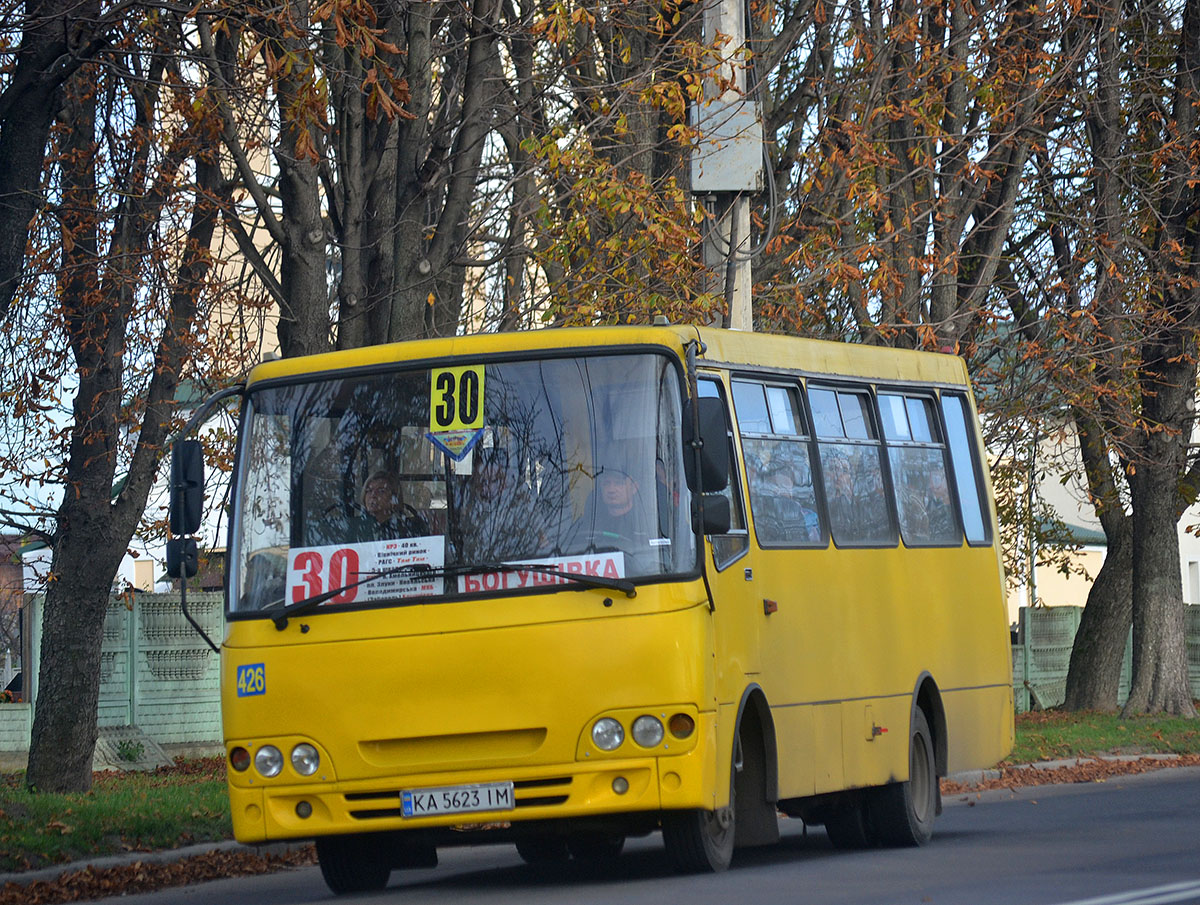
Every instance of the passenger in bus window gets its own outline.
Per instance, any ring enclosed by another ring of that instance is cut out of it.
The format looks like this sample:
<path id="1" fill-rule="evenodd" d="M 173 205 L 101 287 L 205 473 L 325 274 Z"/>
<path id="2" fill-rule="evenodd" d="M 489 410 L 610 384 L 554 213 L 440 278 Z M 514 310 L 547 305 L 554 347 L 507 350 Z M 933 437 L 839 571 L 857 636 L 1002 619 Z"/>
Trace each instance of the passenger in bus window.
<path id="1" fill-rule="evenodd" d="M 875 450 L 830 444 L 822 444 L 821 453 L 825 471 L 825 481 L 831 526 L 836 543 L 887 543 L 890 538 L 890 518 L 884 496 L 878 457 Z"/>
<path id="2" fill-rule="evenodd" d="M 817 512 L 812 508 L 813 494 L 811 483 L 806 486 L 798 486 L 795 480 L 796 464 L 781 458 L 771 463 L 768 472 L 769 483 L 765 485 L 763 497 L 764 523 L 759 532 L 767 542 L 788 544 L 816 542 L 820 540 L 820 527 Z"/>
<path id="3" fill-rule="evenodd" d="M 339 451 L 331 445 L 314 455 L 304 472 L 302 497 L 305 516 L 303 526 L 303 545 L 318 546 L 343 543 L 347 538 L 349 520 L 354 514 L 348 511 L 342 496 L 348 486 L 347 467 Z"/>
<path id="4" fill-rule="evenodd" d="M 418 514 L 404 504 L 400 479 L 392 472 L 380 470 L 373 473 L 362 486 L 362 508 L 364 515 L 351 529 L 350 541 L 388 540 L 400 538 L 426 536 L 429 528 Z"/>
<path id="5" fill-rule="evenodd" d="M 928 518 L 931 538 L 938 542 L 944 542 L 948 540 L 960 540 L 950 499 L 946 473 L 940 462 L 930 469 L 928 490 L 925 502 L 925 508 Z"/>
<path id="6" fill-rule="evenodd" d="M 545 552 L 545 533 L 535 515 L 534 501 L 527 487 L 511 469 L 506 449 L 489 447 L 475 450 L 472 472 L 460 490 L 458 498 L 458 517 L 460 526 L 459 557 L 461 561 L 476 563 L 509 560 L 540 555 Z"/>

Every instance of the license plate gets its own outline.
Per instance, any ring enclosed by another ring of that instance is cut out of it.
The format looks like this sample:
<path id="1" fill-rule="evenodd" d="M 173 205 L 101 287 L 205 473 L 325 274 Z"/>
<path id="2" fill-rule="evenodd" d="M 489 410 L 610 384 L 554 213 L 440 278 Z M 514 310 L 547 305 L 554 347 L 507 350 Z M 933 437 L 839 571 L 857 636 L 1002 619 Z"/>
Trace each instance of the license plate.
<path id="1" fill-rule="evenodd" d="M 401 791 L 402 812 L 406 818 L 481 811 L 512 810 L 515 806 L 512 782 L 491 783 Z"/>

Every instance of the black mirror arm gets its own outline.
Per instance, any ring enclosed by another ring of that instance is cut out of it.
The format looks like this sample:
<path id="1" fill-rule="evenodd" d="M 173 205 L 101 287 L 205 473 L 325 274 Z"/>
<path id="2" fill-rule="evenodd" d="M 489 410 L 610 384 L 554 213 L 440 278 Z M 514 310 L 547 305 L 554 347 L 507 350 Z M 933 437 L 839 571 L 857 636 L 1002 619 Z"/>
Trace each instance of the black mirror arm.
<path id="1" fill-rule="evenodd" d="M 689 442 L 691 446 L 694 466 L 693 473 L 699 483 L 702 472 L 702 457 L 701 452 L 703 445 L 700 429 L 698 410 L 699 397 L 696 358 L 703 345 L 699 337 L 694 341 L 688 343 L 686 349 L 686 365 L 691 405 L 696 409 L 692 419 L 692 436 Z M 704 511 L 703 494 L 692 491 L 698 502 L 698 517 L 692 529 L 696 532 L 697 548 L 700 559 L 701 574 L 705 587 L 710 613 L 715 611 L 715 601 L 707 573 L 707 563 L 705 537 L 703 533 Z"/>
<path id="2" fill-rule="evenodd" d="M 244 386 L 239 384 L 220 391 L 206 399 L 193 413 L 184 427 L 171 441 L 169 445 L 173 447 L 176 442 L 189 436 L 208 416 L 217 405 L 230 397 L 243 394 Z M 216 654 L 220 655 L 220 648 L 213 641 L 188 610 L 186 601 L 188 577 L 181 577 L 181 610 L 186 620 Z M 176 485 L 172 479 L 171 493 L 172 502 L 178 505 L 185 488 Z"/>
<path id="3" fill-rule="evenodd" d="M 202 423 L 217 405 L 230 397 L 236 395 L 242 395 L 245 389 L 244 385 L 238 384 L 219 391 L 208 398 L 195 410 L 181 431 L 171 441 L 169 445 L 173 446 L 175 442 L 188 436 Z"/>

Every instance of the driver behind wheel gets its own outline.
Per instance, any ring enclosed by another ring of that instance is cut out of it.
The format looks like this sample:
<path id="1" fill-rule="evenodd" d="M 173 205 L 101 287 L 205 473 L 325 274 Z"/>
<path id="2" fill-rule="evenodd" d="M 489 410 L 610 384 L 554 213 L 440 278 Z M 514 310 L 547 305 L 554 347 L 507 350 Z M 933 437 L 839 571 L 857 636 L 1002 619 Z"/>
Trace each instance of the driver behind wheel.
<path id="1" fill-rule="evenodd" d="M 428 535 L 428 528 L 423 519 L 412 510 L 404 505 L 400 480 L 394 473 L 380 470 L 373 473 L 363 485 L 362 498 L 362 508 L 366 515 L 357 526 L 356 540 L 387 540 Z"/>
<path id="2" fill-rule="evenodd" d="M 627 575 L 657 569 L 657 551 L 650 547 L 651 511 L 642 496 L 638 482 L 623 465 L 605 465 L 596 476 L 594 494 L 584 515 L 572 528 L 573 546 L 595 551 L 618 550 L 625 554 Z"/>

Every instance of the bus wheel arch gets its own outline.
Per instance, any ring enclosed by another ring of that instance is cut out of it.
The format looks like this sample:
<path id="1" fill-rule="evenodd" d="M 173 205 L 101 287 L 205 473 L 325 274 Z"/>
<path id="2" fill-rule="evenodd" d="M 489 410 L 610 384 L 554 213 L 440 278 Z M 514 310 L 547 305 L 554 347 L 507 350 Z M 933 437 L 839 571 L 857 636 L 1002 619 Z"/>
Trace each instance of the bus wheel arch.
<path id="1" fill-rule="evenodd" d="M 734 784 L 736 792 L 735 823 L 735 846 L 739 848 L 773 844 L 779 840 L 777 808 L 778 795 L 778 760 L 775 730 L 766 696 L 759 685 L 753 684 L 746 689 L 739 705 L 736 733 Z"/>
<path id="2" fill-rule="evenodd" d="M 926 674 L 919 680 L 914 694 L 908 730 L 908 745 L 909 771 L 906 781 L 895 782 L 875 790 L 866 803 L 866 818 L 876 842 L 889 846 L 922 846 L 932 838 L 934 818 L 941 812 L 941 798 L 938 777 L 944 774 L 946 760 L 945 717 L 936 683 Z"/>
<path id="3" fill-rule="evenodd" d="M 928 672 L 924 672 L 917 681 L 913 697 L 913 710 L 920 709 L 924 714 L 932 735 L 936 772 L 937 777 L 946 777 L 948 770 L 948 754 L 947 723 L 942 698 L 936 682 Z"/>
<path id="4" fill-rule="evenodd" d="M 670 811 L 662 813 L 663 840 L 669 857 L 677 869 L 683 872 L 719 872 L 728 868 L 735 847 L 768 844 L 779 840 L 776 806 L 778 777 L 775 731 L 766 699 L 759 685 L 746 688 L 739 705 L 729 762 L 729 805 L 713 811 L 702 810 Z"/>

